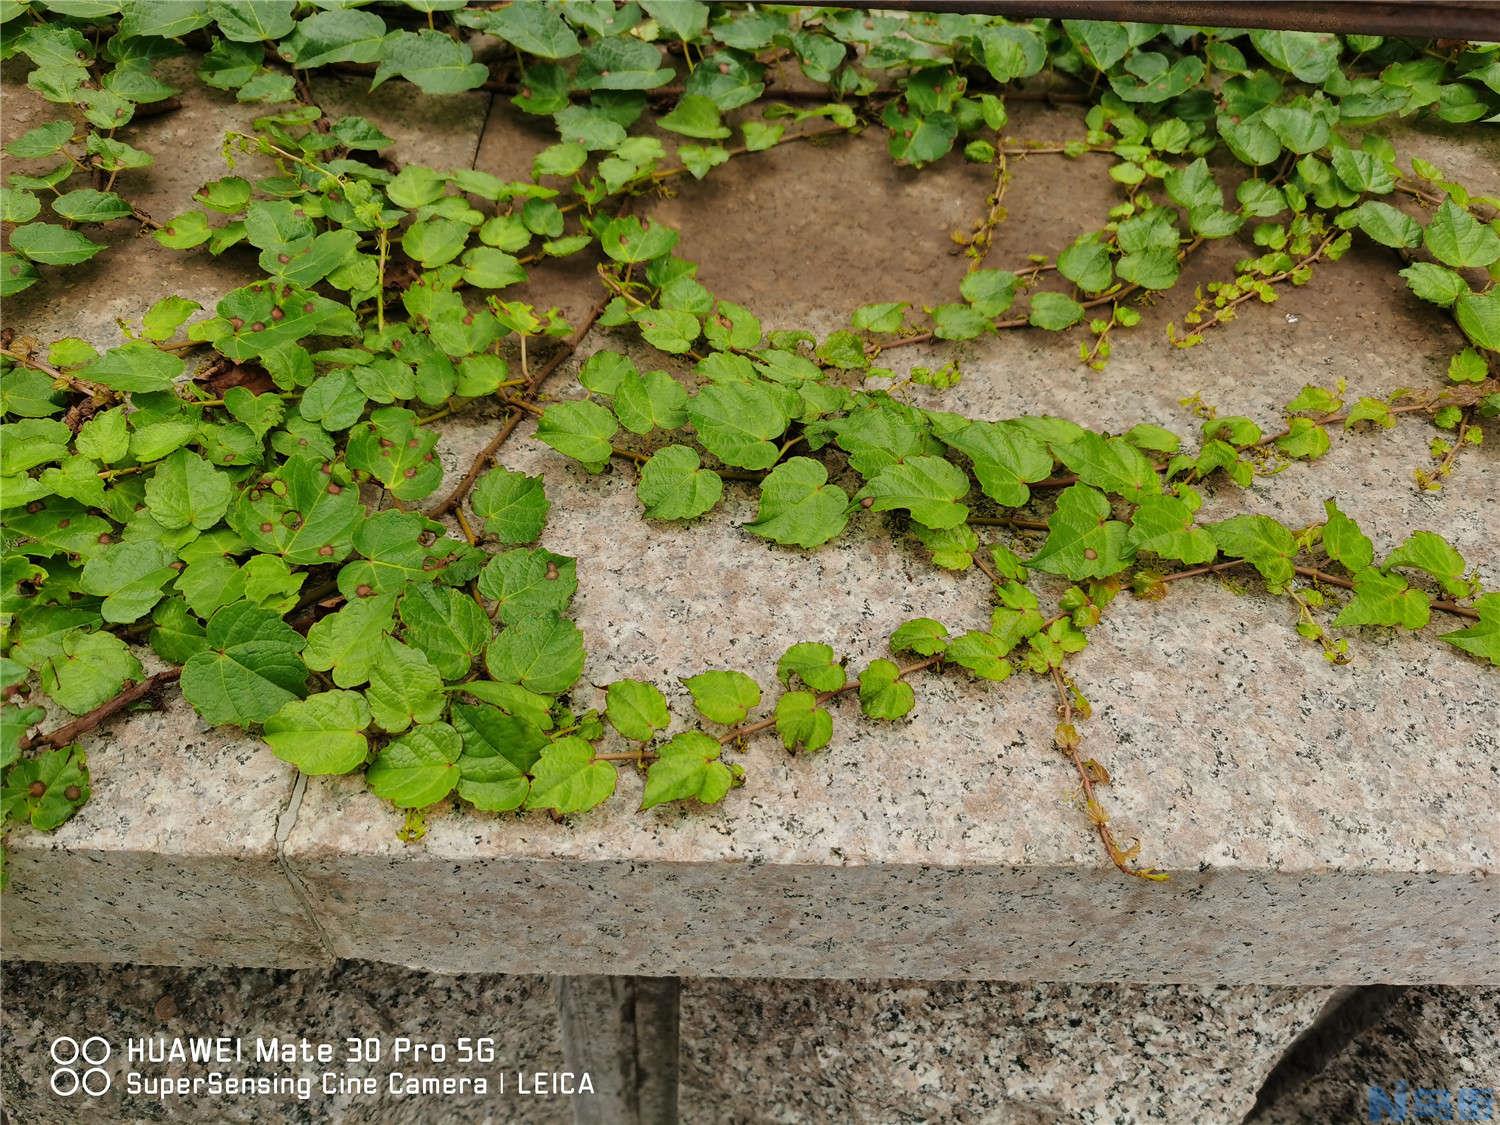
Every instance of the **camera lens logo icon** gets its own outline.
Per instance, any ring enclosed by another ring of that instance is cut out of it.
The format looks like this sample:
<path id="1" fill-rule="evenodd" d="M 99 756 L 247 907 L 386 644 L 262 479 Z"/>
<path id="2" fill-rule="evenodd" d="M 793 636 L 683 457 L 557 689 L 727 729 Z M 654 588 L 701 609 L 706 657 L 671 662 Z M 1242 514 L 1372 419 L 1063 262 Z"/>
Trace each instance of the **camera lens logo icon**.
<path id="1" fill-rule="evenodd" d="M 52 1041 L 50 1051 L 52 1059 L 57 1066 L 51 1077 L 50 1084 L 53 1093 L 61 1097 L 69 1097 L 81 1091 L 87 1096 L 97 1098 L 109 1090 L 113 1079 L 102 1066 L 109 1058 L 112 1051 L 110 1043 L 101 1036 L 89 1036 L 81 1042 L 71 1036 L 61 1036 Z"/>

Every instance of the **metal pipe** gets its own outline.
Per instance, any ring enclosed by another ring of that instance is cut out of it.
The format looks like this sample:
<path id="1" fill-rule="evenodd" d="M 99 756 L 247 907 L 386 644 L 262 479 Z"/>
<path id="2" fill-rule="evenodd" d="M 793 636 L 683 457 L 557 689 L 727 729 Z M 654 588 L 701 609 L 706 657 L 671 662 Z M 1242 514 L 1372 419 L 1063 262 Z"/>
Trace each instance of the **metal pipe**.
<path id="1" fill-rule="evenodd" d="M 1206 27 L 1241 27 L 1475 41 L 1500 41 L 1500 4 L 1494 0 L 1459 0 L 1455 2 L 1412 0 L 1305 2 L 1298 0 L 1257 0 L 1253 2 L 1214 0 L 972 0 L 829 0 L 830 6 L 866 9 L 1001 15 L 1019 18 L 1035 17 L 1172 24 Z"/>

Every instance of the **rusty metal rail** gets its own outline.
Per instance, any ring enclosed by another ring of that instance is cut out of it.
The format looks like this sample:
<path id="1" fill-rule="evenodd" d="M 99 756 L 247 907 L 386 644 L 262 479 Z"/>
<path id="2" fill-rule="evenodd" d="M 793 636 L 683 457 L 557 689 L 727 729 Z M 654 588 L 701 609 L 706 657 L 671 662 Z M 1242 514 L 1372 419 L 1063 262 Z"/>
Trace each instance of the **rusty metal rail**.
<path id="1" fill-rule="evenodd" d="M 1500 40 L 1500 0 L 1458 0 L 1451 2 L 1412 0 L 1305 2 L 1298 0 L 1229 0 L 1028 0 L 829 0 L 831 6 L 867 9 L 995 14 L 1019 18 L 1038 17 L 1174 24 L 1209 27 L 1245 27 L 1491 42 Z"/>

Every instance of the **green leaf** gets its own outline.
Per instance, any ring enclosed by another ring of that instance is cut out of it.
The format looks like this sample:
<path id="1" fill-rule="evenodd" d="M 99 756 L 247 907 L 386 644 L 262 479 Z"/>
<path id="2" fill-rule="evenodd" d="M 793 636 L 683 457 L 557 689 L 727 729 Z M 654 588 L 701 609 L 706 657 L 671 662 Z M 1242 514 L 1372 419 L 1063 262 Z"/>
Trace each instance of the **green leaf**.
<path id="1" fill-rule="evenodd" d="M 557 694 L 570 689 L 582 672 L 585 656 L 581 631 L 570 621 L 550 613 L 527 617 L 509 625 L 490 642 L 486 654 L 486 663 L 490 676 L 498 681 L 518 684 L 530 691 L 542 694 Z"/>
<path id="2" fill-rule="evenodd" d="M 483 475 L 474 486 L 471 502 L 474 511 L 483 521 L 488 532 L 505 544 L 522 544 L 535 542 L 545 526 L 549 505 L 543 489 L 542 478 L 497 467 Z"/>
<path id="3" fill-rule="evenodd" d="M 759 685 L 750 677 L 738 671 L 712 670 L 682 680 L 691 693 L 696 707 L 703 716 L 711 721 L 727 725 L 737 724 L 744 720 L 750 710 L 760 704 L 761 692 Z"/>
<path id="4" fill-rule="evenodd" d="M 217 23 L 222 34 L 231 41 L 249 43 L 278 40 L 290 33 L 296 24 L 293 15 L 295 0 L 209 0 L 208 11 Z"/>
<path id="5" fill-rule="evenodd" d="M 1430 606 L 1425 594 L 1409 588 L 1404 578 L 1388 575 L 1370 567 L 1354 575 L 1355 595 L 1335 618 L 1334 625 L 1340 627 L 1368 625 L 1398 626 L 1410 629 L 1419 629 L 1426 625 L 1430 616 Z"/>
<path id="6" fill-rule="evenodd" d="M 1500 666 L 1500 594 L 1488 593 L 1475 600 L 1474 607 L 1479 612 L 1479 622 L 1461 629 L 1441 634 L 1441 639 L 1470 654 Z"/>
<path id="7" fill-rule="evenodd" d="M 648 517 L 656 519 L 692 519 L 707 512 L 719 502 L 723 491 L 722 479 L 715 473 L 700 468 L 700 458 L 696 451 L 682 445 L 672 445 L 657 450 L 642 467 L 636 491 Z"/>
<path id="8" fill-rule="evenodd" d="M 775 709 L 776 728 L 787 749 L 813 752 L 825 747 L 831 739 L 833 727 L 832 718 L 828 711 L 818 706 L 816 697 L 808 691 L 790 691 L 780 696 Z"/>
<path id="9" fill-rule="evenodd" d="M 842 665 L 836 662 L 834 650 L 829 645 L 813 642 L 803 642 L 792 645 L 782 656 L 777 665 L 777 676 L 781 683 L 789 686 L 794 675 L 810 688 L 819 692 L 839 691 L 845 684 L 845 673 Z"/>
<path id="10" fill-rule="evenodd" d="M 410 587 L 402 597 L 399 612 L 406 629 L 407 642 L 422 652 L 445 680 L 457 680 L 468 674 L 474 660 L 482 651 L 492 632 L 490 621 L 482 607 L 472 598 L 456 589 L 421 584 Z"/>
<path id="11" fill-rule="evenodd" d="M 528 54 L 554 60 L 571 57 L 579 52 L 580 44 L 576 34 L 553 6 L 541 3 L 510 4 L 497 11 L 466 11 L 460 18 L 460 22 L 476 21 L 474 25 L 513 44 Z"/>
<path id="12" fill-rule="evenodd" d="M 657 760 L 649 767 L 641 804 L 642 811 L 670 801 L 694 799 L 703 804 L 719 803 L 732 787 L 734 778 L 729 767 L 719 760 L 721 747 L 717 740 L 701 732 L 690 731 L 679 734 L 659 748 Z"/>
<path id="13" fill-rule="evenodd" d="M 232 492 L 229 475 L 217 470 L 195 453 L 179 449 L 160 462 L 145 487 L 146 506 L 158 523 L 169 530 L 190 527 L 204 530 L 218 523 L 227 510 Z"/>
<path id="14" fill-rule="evenodd" d="M 1500 289 L 1492 289 L 1482 294 L 1466 293 L 1457 300 L 1454 307 L 1455 318 L 1460 327 L 1472 342 L 1480 347 L 1493 351 L 1500 351 Z"/>
<path id="15" fill-rule="evenodd" d="M 627 371 L 620 381 L 614 395 L 614 410 L 621 424 L 633 434 L 646 434 L 657 428 L 672 430 L 681 428 L 686 421 L 688 394 L 679 382 L 664 371 L 649 371 L 642 375 Z"/>
<path id="16" fill-rule="evenodd" d="M 288 564 L 315 565 L 339 561 L 349 553 L 355 529 L 364 511 L 354 490 L 338 487 L 323 475 L 320 464 L 304 457 L 293 457 L 283 464 L 280 478 L 286 489 L 248 489 L 230 510 L 229 523 L 254 550 L 281 556 Z M 370 521 L 376 529 L 386 525 Z"/>
<path id="17" fill-rule="evenodd" d="M 957 501 L 969 492 L 969 478 L 956 466 L 941 457 L 916 456 L 884 469 L 872 478 L 856 499 L 871 498 L 873 511 L 885 511 L 905 508 L 914 519 L 930 528 L 942 529 L 956 526 L 967 519 L 969 509 Z"/>
<path id="18" fill-rule="evenodd" d="M 1074 581 L 1110 576 L 1124 569 L 1134 557 L 1134 547 L 1130 544 L 1129 529 L 1123 522 L 1110 519 L 1110 504 L 1104 494 L 1085 484 L 1075 484 L 1063 491 L 1058 498 L 1056 510 L 1048 520 L 1049 534 L 1041 550 L 1028 562 L 1028 566 L 1064 576 Z"/>
<path id="19" fill-rule="evenodd" d="M 446 703 L 441 677 L 423 653 L 387 636 L 381 636 L 374 646 L 374 657 L 368 666 L 369 682 L 366 694 L 375 724 L 383 730 L 395 733 L 414 725 L 433 724 L 442 714 Z"/>
<path id="20" fill-rule="evenodd" d="M 1450 381 L 1457 383 L 1479 383 L 1484 381 L 1488 374 L 1489 365 L 1485 358 L 1472 348 L 1465 348 L 1450 359 L 1447 375 Z"/>
<path id="21" fill-rule="evenodd" d="M 1270 30 L 1254 30 L 1249 33 L 1250 40 L 1264 58 L 1280 69 L 1289 72 L 1301 81 L 1320 86 L 1337 72 L 1340 49 L 1340 39 L 1332 33 Z"/>
<path id="22" fill-rule="evenodd" d="M 564 613 L 577 589 L 575 561 L 541 549 L 507 551 L 496 555 L 486 564 L 477 581 L 477 587 L 481 595 L 498 603 L 499 619 L 506 624 L 513 624 L 526 618 Z"/>
<path id="23" fill-rule="evenodd" d="M 349 773 L 365 761 L 369 745 L 363 732 L 370 723 L 371 714 L 363 696 L 356 692 L 339 690 L 316 693 L 303 700 L 292 699 L 265 720 L 264 739 L 278 757 L 294 765 L 300 772 L 312 775 Z"/>
<path id="24" fill-rule="evenodd" d="M 948 645 L 946 658 L 960 665 L 981 678 L 997 682 L 1007 679 L 1012 673 L 1012 664 L 1004 658 L 1010 649 L 1003 641 L 988 633 L 969 631 L 952 640 Z"/>
<path id="25" fill-rule="evenodd" d="M 93 189 L 78 189 L 59 196 L 52 201 L 53 210 L 65 219 L 82 223 L 103 223 L 132 214 L 131 206 L 114 193 L 98 191 Z"/>
<path id="26" fill-rule="evenodd" d="M 617 783 L 618 772 L 611 763 L 595 761 L 593 747 L 583 738 L 568 736 L 557 740 L 545 749 L 533 768 L 531 791 L 526 801 L 527 809 L 551 809 L 562 815 L 586 811 L 604 802 L 613 794 Z"/>
<path id="27" fill-rule="evenodd" d="M 28 821 L 32 827 L 41 831 L 52 831 L 68 820 L 90 797 L 90 782 L 83 753 L 74 745 L 18 762 L 7 771 L 0 795 L 0 810 L 5 820 Z M 33 793 L 33 786 L 42 786 L 41 794 Z"/>
<path id="28" fill-rule="evenodd" d="M 665 699 L 655 686 L 641 681 L 626 679 L 609 684 L 606 695 L 606 718 L 625 739 L 640 742 L 650 741 L 657 731 L 665 729 L 670 723 L 670 716 Z"/>
<path id="29" fill-rule="evenodd" d="M 600 245 L 612 260 L 627 264 L 649 261 L 668 255 L 678 240 L 678 232 L 661 224 L 644 225 L 635 215 L 610 221 L 605 227 L 600 237 Z"/>
<path id="30" fill-rule="evenodd" d="M 1027 503 L 1030 497 L 1028 483 L 1045 479 L 1053 468 L 1053 459 L 1044 446 L 1024 428 L 1012 422 L 971 422 L 954 432 L 942 434 L 942 439 L 947 445 L 968 455 L 973 462 L 974 472 L 985 495 L 1005 507 L 1018 507 Z"/>
<path id="31" fill-rule="evenodd" d="M 282 40 L 279 46 L 282 57 L 297 68 L 310 69 L 334 63 L 372 63 L 381 59 L 386 37 L 386 28 L 382 19 L 373 13 L 351 9 L 339 9 L 318 12 L 300 21 L 290 36 Z"/>
<path id="32" fill-rule="evenodd" d="M 1046 291 L 1032 295 L 1028 324 L 1050 331 L 1060 331 L 1070 327 L 1083 319 L 1085 310 L 1080 304 L 1064 294 Z"/>
<path id="33" fill-rule="evenodd" d="M 459 782 L 460 772 L 457 764 L 464 747 L 457 731 L 446 723 L 429 721 L 385 746 L 371 763 L 366 773 L 366 779 L 371 791 L 400 808 L 425 808 L 445 798 Z"/>
<path id="34" fill-rule="evenodd" d="M 309 628 L 303 658 L 308 668 L 317 671 L 332 671 L 333 683 L 342 688 L 353 687 L 368 681 L 373 663 L 380 657 L 382 639 L 394 629 L 395 596 L 389 593 L 349 600 L 341 609 L 322 618 Z"/>
<path id="35" fill-rule="evenodd" d="M 85 632 L 78 630 L 64 634 L 55 648 L 38 666 L 42 691 L 57 705 L 74 714 L 84 714 L 112 698 L 126 682 L 141 679 L 141 664 L 118 637 L 107 632 Z"/>
<path id="36" fill-rule="evenodd" d="M 1075 441 L 1054 443 L 1053 447 L 1059 459 L 1085 483 L 1135 502 L 1161 492 L 1160 479 L 1151 463 L 1134 445 L 1119 437 L 1106 438 L 1092 431 L 1084 431 Z"/>
<path id="37" fill-rule="evenodd" d="M 730 466 L 753 470 L 768 468 L 776 462 L 779 452 L 771 440 L 783 434 L 790 420 L 777 399 L 762 385 L 747 382 L 704 386 L 688 403 L 688 417 L 705 449 Z"/>
<path id="38" fill-rule="evenodd" d="M 685 94 L 671 112 L 658 118 L 657 123 L 660 127 L 686 136 L 701 139 L 721 139 L 730 136 L 730 129 L 722 123 L 718 107 L 712 99 L 701 95 Z"/>
<path id="39" fill-rule="evenodd" d="M 990 319 L 973 306 L 967 304 L 951 303 L 937 306 L 931 310 L 934 335 L 941 339 L 961 341 L 974 339 L 992 327 Z"/>
<path id="40" fill-rule="evenodd" d="M 404 252 L 428 270 L 454 260 L 464 249 L 472 229 L 466 224 L 452 219 L 435 218 L 410 224 L 400 240 Z"/>
<path id="41" fill-rule="evenodd" d="M 870 718 L 892 720 L 903 717 L 913 709 L 915 701 L 914 692 L 910 685 L 900 678 L 900 669 L 892 661 L 877 658 L 865 670 L 860 677 L 858 690 L 863 713 Z"/>
<path id="42" fill-rule="evenodd" d="M 781 544 L 812 548 L 828 541 L 842 532 L 848 521 L 849 497 L 843 489 L 827 483 L 827 471 L 820 462 L 804 457 L 794 457 L 779 465 L 762 482 L 757 518 L 744 526 L 755 534 Z"/>
<path id="43" fill-rule="evenodd" d="M 464 271 L 463 280 L 476 288 L 497 289 L 525 282 L 528 274 L 513 255 L 491 247 L 481 246 L 467 250 L 463 256 Z"/>
<path id="44" fill-rule="evenodd" d="M 1449 198 L 1444 201 L 1425 228 L 1424 241 L 1428 250 L 1444 264 L 1457 268 L 1486 267 L 1500 258 L 1500 236 L 1488 226 L 1480 222 Z"/>
<path id="45" fill-rule="evenodd" d="M 63 118 L 31 129 L 10 141 L 4 147 L 4 151 L 11 156 L 23 159 L 30 159 L 48 156 L 61 150 L 72 138 L 76 127 L 72 121 Z"/>
<path id="46" fill-rule="evenodd" d="M 890 647 L 893 652 L 914 652 L 923 656 L 931 656 L 944 652 L 947 647 L 949 634 L 947 628 L 938 621 L 928 618 L 917 618 L 904 623 L 895 630 L 890 639 Z"/>
<path id="47" fill-rule="evenodd" d="M 162 588 L 176 573 L 171 567 L 173 552 L 160 543 L 150 540 L 135 540 L 112 544 L 85 564 L 77 582 L 83 592 L 105 597 L 99 611 L 106 622 L 130 623 L 144 616 L 163 596 Z"/>
<path id="48" fill-rule="evenodd" d="M 145 392 L 169 389 L 185 368 L 185 362 L 175 354 L 162 351 L 145 341 L 134 341 L 112 348 L 78 372 L 80 378 L 119 391 Z"/>
<path id="49" fill-rule="evenodd" d="M 220 608 L 209 621 L 206 633 L 207 649 L 192 657 L 182 669 L 181 691 L 205 721 L 213 725 L 232 723 L 243 727 L 266 720 L 288 702 L 303 695 L 308 670 L 299 655 L 306 641 L 273 611 L 247 601 L 238 601 Z"/>
<path id="50" fill-rule="evenodd" d="M 1296 541 L 1289 530 L 1271 517 L 1245 515 L 1234 517 L 1208 526 L 1208 530 L 1225 556 L 1248 560 L 1262 576 L 1273 591 L 1280 591 L 1289 586 L 1294 574 L 1292 560 L 1297 550 Z"/>
<path id="51" fill-rule="evenodd" d="M 1421 237 L 1422 228 L 1409 216 L 1388 204 L 1374 200 L 1367 200 L 1358 207 L 1339 217 L 1339 226 L 1356 226 L 1372 239 L 1382 245 L 1394 248 L 1404 248 L 1415 246 Z"/>
<path id="52" fill-rule="evenodd" d="M 468 44 L 434 29 L 421 29 L 415 33 L 398 31 L 387 37 L 382 47 L 380 62 L 371 85 L 372 90 L 393 76 L 402 76 L 428 95 L 454 94 L 479 87 L 489 78 L 488 69 L 482 64 L 474 62 L 472 50 Z"/>
<path id="53" fill-rule="evenodd" d="M 525 718 L 509 715 L 492 707 L 455 704 L 452 709 L 452 720 L 463 741 L 463 753 L 457 762 L 460 773 L 458 794 L 481 810 L 495 812 L 511 811 L 521 806 L 530 790 L 530 782 L 526 775 L 548 744 L 548 739 L 537 726 Z"/>
<path id="54" fill-rule="evenodd" d="M 1144 551 L 1191 565 L 1209 562 L 1217 556 L 1218 548 L 1212 536 L 1204 530 L 1192 526 L 1196 507 L 1175 496 L 1162 495 L 1144 497 L 1131 519 L 1130 542 L 1137 551 Z"/>
<path id="55" fill-rule="evenodd" d="M 947 529 L 935 530 L 913 522 L 910 530 L 930 551 L 934 565 L 953 570 L 964 570 L 971 566 L 979 545 L 977 534 L 965 523 Z"/>
<path id="56" fill-rule="evenodd" d="M 207 3 L 202 0 L 131 0 L 118 26 L 118 33 L 121 39 L 149 36 L 164 38 L 176 38 L 206 25 L 211 19 Z"/>
<path id="57" fill-rule="evenodd" d="M 72 265 L 86 261 L 105 248 L 102 244 L 94 242 L 79 232 L 55 224 L 34 222 L 14 228 L 10 234 L 10 245 L 12 250 L 39 264 L 48 265 Z"/>
<path id="58" fill-rule="evenodd" d="M 560 453 L 578 460 L 592 472 L 601 472 L 611 456 L 611 439 L 619 428 L 614 417 L 609 411 L 590 401 L 580 400 L 547 406 L 539 422 L 536 433 L 537 438 Z"/>
<path id="59" fill-rule="evenodd" d="M 1369 569 L 1373 561 L 1373 545 L 1354 520 L 1339 510 L 1334 500 L 1328 499 L 1324 505 L 1327 518 L 1322 533 L 1323 548 L 1331 560 L 1341 564 L 1351 575 Z"/>
<path id="60" fill-rule="evenodd" d="M 1113 283 L 1113 267 L 1108 247 L 1103 243 L 1098 233 L 1091 233 L 1081 236 L 1057 257 L 1058 272 L 1086 293 L 1092 295 L 1103 292 Z"/>
<path id="61" fill-rule="evenodd" d="M 1406 278 L 1411 289 L 1420 298 L 1445 307 L 1450 306 L 1462 295 L 1469 292 L 1468 284 L 1461 276 L 1449 269 L 1432 263 L 1417 262 L 1400 271 L 1400 275 Z"/>
<path id="62" fill-rule="evenodd" d="M 1466 566 L 1463 558 L 1441 535 L 1430 531 L 1415 531 L 1384 560 L 1382 568 L 1387 571 L 1396 567 L 1407 567 L 1420 570 L 1436 579 L 1448 593 L 1456 597 L 1466 596 L 1469 591 L 1469 585 L 1461 580 Z"/>
<path id="63" fill-rule="evenodd" d="M 630 36 L 604 38 L 584 50 L 576 75 L 576 86 L 585 89 L 625 90 L 650 90 L 670 82 L 675 75 L 671 69 L 663 67 L 660 48 Z"/>

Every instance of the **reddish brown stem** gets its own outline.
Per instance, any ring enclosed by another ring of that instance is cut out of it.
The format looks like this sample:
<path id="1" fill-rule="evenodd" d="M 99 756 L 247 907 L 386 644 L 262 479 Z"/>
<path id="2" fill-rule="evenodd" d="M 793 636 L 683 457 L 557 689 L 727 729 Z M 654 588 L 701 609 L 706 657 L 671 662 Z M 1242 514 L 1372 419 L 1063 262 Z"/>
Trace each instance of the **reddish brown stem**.
<path id="1" fill-rule="evenodd" d="M 46 734 L 29 735 L 19 740 L 20 748 L 27 749 L 42 745 L 58 748 L 71 744 L 81 735 L 98 727 L 115 715 L 148 696 L 165 684 L 176 682 L 182 673 L 180 667 L 161 671 L 127 688 L 94 709 Z"/>

